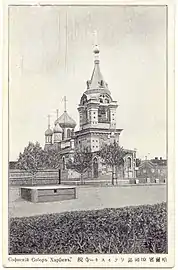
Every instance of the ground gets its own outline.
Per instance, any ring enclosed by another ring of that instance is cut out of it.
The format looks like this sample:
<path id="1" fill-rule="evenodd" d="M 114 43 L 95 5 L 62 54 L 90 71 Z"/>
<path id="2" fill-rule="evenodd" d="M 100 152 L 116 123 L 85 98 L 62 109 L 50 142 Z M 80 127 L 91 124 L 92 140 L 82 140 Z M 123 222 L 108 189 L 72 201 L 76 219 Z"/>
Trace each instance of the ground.
<path id="1" fill-rule="evenodd" d="M 149 204 L 154 204 L 164 202 L 166 202 L 166 185 L 135 186 L 129 186 L 101 187 L 77 187 L 77 199 L 58 202 L 40 203 L 33 203 L 22 200 L 18 198 L 18 188 L 10 188 L 9 217 L 21 217 L 38 215 L 52 213 L 59 213 L 67 211 L 86 210 L 94 210 L 108 208 L 117 208 L 127 206 L 131 206 Z"/>

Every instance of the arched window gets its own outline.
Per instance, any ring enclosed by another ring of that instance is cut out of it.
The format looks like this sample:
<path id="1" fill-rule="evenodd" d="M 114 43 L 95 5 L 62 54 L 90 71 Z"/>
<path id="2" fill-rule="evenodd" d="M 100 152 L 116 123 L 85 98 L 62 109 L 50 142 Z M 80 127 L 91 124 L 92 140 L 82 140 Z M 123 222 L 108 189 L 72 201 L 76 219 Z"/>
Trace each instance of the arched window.
<path id="1" fill-rule="evenodd" d="M 100 122 L 100 123 L 108 121 L 108 117 L 107 108 L 103 106 L 100 106 L 98 110 L 98 122 Z"/>
<path id="2" fill-rule="evenodd" d="M 98 161 L 96 157 L 93 159 L 93 174 L 94 178 L 97 178 L 98 176 Z"/>
<path id="3" fill-rule="evenodd" d="M 72 129 L 71 134 L 72 137 L 74 134 L 74 129 Z"/>
<path id="4" fill-rule="evenodd" d="M 64 130 L 63 128 L 62 136 L 62 140 L 64 140 Z"/>
<path id="5" fill-rule="evenodd" d="M 130 169 L 131 167 L 131 158 L 129 156 L 127 159 L 127 168 Z"/>
<path id="6" fill-rule="evenodd" d="M 62 166 L 63 170 L 65 170 L 65 166 L 66 168 L 65 163 L 65 157 L 63 157 L 62 160 Z"/>
<path id="7" fill-rule="evenodd" d="M 71 130 L 69 129 L 67 129 L 67 138 L 70 138 L 71 136 Z"/>

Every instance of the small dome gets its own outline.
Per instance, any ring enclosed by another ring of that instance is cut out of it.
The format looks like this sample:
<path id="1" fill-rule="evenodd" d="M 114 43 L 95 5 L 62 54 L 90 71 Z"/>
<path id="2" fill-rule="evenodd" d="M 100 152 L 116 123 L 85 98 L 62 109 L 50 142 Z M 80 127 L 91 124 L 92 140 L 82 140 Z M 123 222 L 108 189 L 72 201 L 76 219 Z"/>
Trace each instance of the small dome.
<path id="1" fill-rule="evenodd" d="M 76 124 L 76 122 L 66 113 L 68 112 L 64 112 L 55 122 L 55 126 L 57 122 L 58 124 L 59 122 L 60 127 L 63 128 L 75 128 Z"/>
<path id="2" fill-rule="evenodd" d="M 48 128 L 45 132 L 45 135 L 48 136 L 52 135 L 53 133 L 53 132 L 50 128 L 49 126 Z"/>
<path id="3" fill-rule="evenodd" d="M 55 126 L 53 130 L 54 133 L 62 133 L 63 131 L 58 122 L 55 124 Z"/>

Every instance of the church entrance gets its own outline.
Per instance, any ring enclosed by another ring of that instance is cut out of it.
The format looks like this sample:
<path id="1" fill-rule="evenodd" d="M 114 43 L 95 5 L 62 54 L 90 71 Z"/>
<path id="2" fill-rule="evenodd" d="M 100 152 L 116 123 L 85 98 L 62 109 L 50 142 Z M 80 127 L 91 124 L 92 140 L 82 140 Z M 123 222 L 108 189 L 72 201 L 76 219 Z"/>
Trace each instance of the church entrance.
<path id="1" fill-rule="evenodd" d="M 93 161 L 93 176 L 94 178 L 98 178 L 98 162 L 97 158 L 94 158 Z"/>

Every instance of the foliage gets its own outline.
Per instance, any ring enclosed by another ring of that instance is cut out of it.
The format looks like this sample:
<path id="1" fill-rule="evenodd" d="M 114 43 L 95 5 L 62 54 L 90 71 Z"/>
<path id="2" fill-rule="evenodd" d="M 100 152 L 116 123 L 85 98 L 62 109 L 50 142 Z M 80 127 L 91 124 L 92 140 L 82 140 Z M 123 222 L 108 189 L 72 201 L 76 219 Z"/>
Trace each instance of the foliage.
<path id="1" fill-rule="evenodd" d="M 106 164 L 112 167 L 115 166 L 119 167 L 120 166 L 124 164 L 124 156 L 127 154 L 126 151 L 125 152 L 122 146 L 121 148 L 115 140 L 113 143 L 109 144 L 104 144 L 99 152 L 100 157 L 103 159 Z"/>
<path id="2" fill-rule="evenodd" d="M 47 169 L 58 169 L 60 167 L 61 161 L 61 156 L 59 152 L 60 151 L 55 148 L 51 148 L 44 150 L 44 167 Z"/>
<path id="3" fill-rule="evenodd" d="M 24 148 L 24 152 L 19 154 L 19 158 L 16 165 L 16 169 L 20 169 L 28 171 L 33 175 L 35 175 L 39 169 L 55 169 L 59 168 L 61 160 L 61 157 L 58 150 L 54 148 L 50 148 L 45 150 L 44 151 L 38 142 L 35 143 L 29 142 L 28 146 Z"/>
<path id="4" fill-rule="evenodd" d="M 76 148 L 74 153 L 71 158 L 70 157 L 67 163 L 67 165 L 66 163 L 68 169 L 72 169 L 79 173 L 81 175 L 81 179 L 82 181 L 83 174 L 89 169 L 91 169 L 92 163 L 92 153 L 85 148 L 81 149 L 82 148 Z"/>
<path id="5" fill-rule="evenodd" d="M 113 143 L 107 144 L 103 144 L 103 147 L 102 145 L 101 149 L 98 154 L 102 159 L 106 165 L 110 166 L 112 169 L 112 183 L 114 186 L 114 178 L 117 179 L 117 172 L 116 168 L 123 168 L 124 164 L 124 158 L 127 153 L 123 148 L 124 147 L 120 147 L 118 143 L 115 140 Z"/>
<path id="6" fill-rule="evenodd" d="M 148 253 L 167 253 L 167 207 L 165 202 L 161 204 L 149 205 L 131 207 L 127 207 L 116 209 L 107 209 L 90 211 L 68 212 L 61 214 L 53 214 L 38 216 L 23 218 L 12 218 L 10 221 L 10 245 L 9 254 L 67 254 L 71 253 L 75 254 L 84 253 L 88 254 L 95 253 L 121 253 L 125 254 Z"/>
<path id="7" fill-rule="evenodd" d="M 44 151 L 38 142 L 35 143 L 29 142 L 28 146 L 24 148 L 24 149 L 23 153 L 20 153 L 19 156 L 16 166 L 16 169 L 19 169 L 28 171 L 33 175 L 35 175 L 40 168 L 41 170 L 44 166 L 45 159 L 44 155 Z"/>

